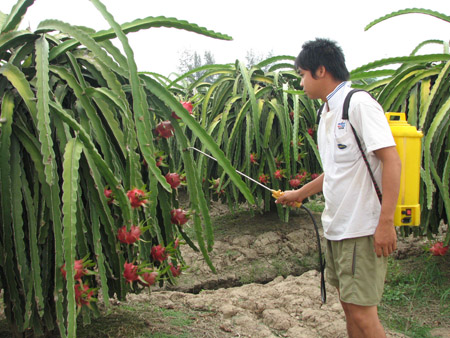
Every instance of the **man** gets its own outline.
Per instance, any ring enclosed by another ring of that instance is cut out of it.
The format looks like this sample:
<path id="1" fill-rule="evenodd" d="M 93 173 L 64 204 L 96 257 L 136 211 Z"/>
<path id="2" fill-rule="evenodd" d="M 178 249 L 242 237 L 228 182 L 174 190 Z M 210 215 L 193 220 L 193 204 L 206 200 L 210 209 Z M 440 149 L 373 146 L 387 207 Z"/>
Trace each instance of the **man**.
<path id="1" fill-rule="evenodd" d="M 318 145 L 324 172 L 321 176 L 297 190 L 287 191 L 275 202 L 291 206 L 322 190 L 325 198 L 325 208 L 322 215 L 322 223 L 327 244 L 326 271 L 328 282 L 338 289 L 341 303 L 345 313 L 349 337 L 375 338 L 385 337 L 384 330 L 378 318 L 377 307 L 381 299 L 387 267 L 387 256 L 396 249 L 396 232 L 393 224 L 394 214 L 399 192 L 401 164 L 387 120 L 380 105 L 367 92 L 358 92 L 353 95 L 350 102 L 348 120 L 342 120 L 343 102 L 350 89 L 349 76 L 342 50 L 334 42 L 324 39 L 318 39 L 305 43 L 295 62 L 295 66 L 301 77 L 301 84 L 307 96 L 312 99 L 320 99 L 325 103 L 318 129 Z M 378 198 L 366 164 L 358 147 L 350 123 L 355 128 L 375 178 L 382 192 L 382 203 Z"/>

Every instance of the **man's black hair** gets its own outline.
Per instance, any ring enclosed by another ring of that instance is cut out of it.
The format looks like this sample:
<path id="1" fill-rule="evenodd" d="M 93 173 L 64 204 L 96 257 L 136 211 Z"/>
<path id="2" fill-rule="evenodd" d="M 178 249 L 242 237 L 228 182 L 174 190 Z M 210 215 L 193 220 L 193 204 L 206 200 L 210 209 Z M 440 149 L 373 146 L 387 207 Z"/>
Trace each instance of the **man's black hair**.
<path id="1" fill-rule="evenodd" d="M 309 41 L 303 44 L 302 49 L 296 59 L 294 64 L 296 69 L 301 68 L 301 69 L 310 71 L 313 77 L 315 78 L 317 69 L 321 66 L 324 66 L 329 73 L 337 80 L 346 81 L 349 79 L 349 73 L 345 64 L 345 58 L 342 49 L 333 41 L 321 38 L 316 38 L 316 40 Z"/>

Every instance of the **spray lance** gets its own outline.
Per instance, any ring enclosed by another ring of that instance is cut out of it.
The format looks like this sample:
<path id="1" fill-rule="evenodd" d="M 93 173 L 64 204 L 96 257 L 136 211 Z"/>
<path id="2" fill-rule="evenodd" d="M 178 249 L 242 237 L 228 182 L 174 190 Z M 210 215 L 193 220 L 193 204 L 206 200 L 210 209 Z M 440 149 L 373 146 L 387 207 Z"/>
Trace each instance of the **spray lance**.
<path id="1" fill-rule="evenodd" d="M 321 275 L 321 297 L 322 303 L 326 303 L 326 294 L 324 274 L 325 264 L 325 259 L 324 261 L 321 248 L 320 237 L 317 225 L 315 220 L 310 210 L 303 205 L 299 202 L 295 202 L 295 207 L 304 209 L 309 215 L 314 225 L 317 240 L 319 255 L 319 263 Z M 281 190 L 276 190 L 272 189 L 243 173 L 235 169 L 238 174 L 257 184 L 263 188 L 271 192 L 273 197 L 277 199 L 284 194 Z M 210 155 L 194 147 L 189 147 L 186 149 L 191 149 L 217 162 L 217 159 Z"/>

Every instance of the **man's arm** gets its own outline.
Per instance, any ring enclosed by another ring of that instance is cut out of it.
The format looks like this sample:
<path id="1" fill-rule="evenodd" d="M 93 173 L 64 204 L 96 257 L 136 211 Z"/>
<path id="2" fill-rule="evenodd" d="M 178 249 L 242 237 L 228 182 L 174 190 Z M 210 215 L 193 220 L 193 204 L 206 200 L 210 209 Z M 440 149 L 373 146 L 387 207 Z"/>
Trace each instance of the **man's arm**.
<path id="1" fill-rule="evenodd" d="M 281 197 L 277 198 L 276 203 L 284 204 L 293 207 L 298 202 L 302 203 L 304 199 L 317 193 L 322 191 L 324 175 L 323 172 L 321 175 L 312 181 L 300 188 L 301 189 L 285 191 Z"/>
<path id="2" fill-rule="evenodd" d="M 377 149 L 374 154 L 381 160 L 383 165 L 382 174 L 382 202 L 380 216 L 374 237 L 374 241 L 375 251 L 378 257 L 383 256 L 381 255 L 387 256 L 393 252 L 397 246 L 397 238 L 394 226 L 394 216 L 398 198 L 400 184 L 401 170 L 401 161 L 396 150 L 395 146 Z"/>

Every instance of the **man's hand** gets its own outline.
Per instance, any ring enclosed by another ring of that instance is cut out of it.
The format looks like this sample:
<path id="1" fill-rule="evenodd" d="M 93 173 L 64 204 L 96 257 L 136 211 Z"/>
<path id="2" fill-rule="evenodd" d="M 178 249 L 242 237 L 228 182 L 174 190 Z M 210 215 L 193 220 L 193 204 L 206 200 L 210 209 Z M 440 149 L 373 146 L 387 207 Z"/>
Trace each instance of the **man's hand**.
<path id="1" fill-rule="evenodd" d="M 380 159 L 383 165 L 382 174 L 382 203 L 379 221 L 374 236 L 374 241 L 375 251 L 378 257 L 390 255 L 397 247 L 397 237 L 393 221 L 399 192 L 401 172 L 401 161 L 394 145 L 390 147 L 382 148 L 375 151 L 375 155 Z"/>
<path id="2" fill-rule="evenodd" d="M 298 207 L 303 201 L 303 200 L 312 195 L 322 191 L 322 190 L 324 176 L 323 172 L 320 176 L 305 185 L 299 189 L 295 190 L 291 190 L 285 191 L 279 196 L 275 198 L 277 198 L 276 203 L 286 205 L 292 207 Z"/>
<path id="3" fill-rule="evenodd" d="M 392 252 L 396 250 L 397 246 L 397 237 L 396 233 L 395 228 L 392 222 L 387 222 L 381 223 L 381 220 L 376 229 L 374 236 L 374 245 L 375 251 L 378 257 L 385 256 L 385 257 L 389 256 Z"/>
<path id="4" fill-rule="evenodd" d="M 303 200 L 299 195 L 299 190 L 288 190 L 290 191 L 285 191 L 281 193 L 277 194 L 274 193 L 273 196 L 278 199 L 276 199 L 275 203 L 280 204 L 281 204 L 293 207 L 300 207 Z"/>

